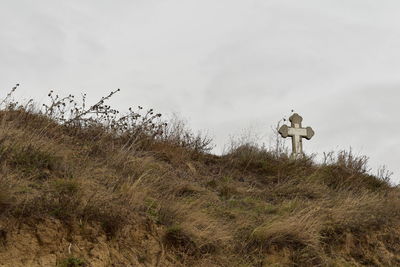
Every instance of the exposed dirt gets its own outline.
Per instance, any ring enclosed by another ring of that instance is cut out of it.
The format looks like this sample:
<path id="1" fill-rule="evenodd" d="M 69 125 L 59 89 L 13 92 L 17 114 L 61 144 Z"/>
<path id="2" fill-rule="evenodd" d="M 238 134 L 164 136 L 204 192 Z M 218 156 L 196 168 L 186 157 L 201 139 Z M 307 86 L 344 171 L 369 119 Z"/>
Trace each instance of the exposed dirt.
<path id="1" fill-rule="evenodd" d="M 47 219 L 24 224 L 13 225 L 14 222 L 8 222 L 8 230 L 2 230 L 2 239 L 0 253 L 0 266 L 15 267 L 23 267 L 56 266 L 61 263 L 64 259 L 71 258 L 78 258 L 85 259 L 87 266 L 99 267 L 106 266 L 157 266 L 163 259 L 163 266 L 169 266 L 170 264 L 162 258 L 165 254 L 162 244 L 157 236 L 157 229 L 152 229 L 151 222 L 145 223 L 141 222 L 124 228 L 118 236 L 110 240 L 107 237 L 101 230 L 100 226 L 79 226 L 79 224 L 74 226 L 67 226 L 55 219 Z"/>

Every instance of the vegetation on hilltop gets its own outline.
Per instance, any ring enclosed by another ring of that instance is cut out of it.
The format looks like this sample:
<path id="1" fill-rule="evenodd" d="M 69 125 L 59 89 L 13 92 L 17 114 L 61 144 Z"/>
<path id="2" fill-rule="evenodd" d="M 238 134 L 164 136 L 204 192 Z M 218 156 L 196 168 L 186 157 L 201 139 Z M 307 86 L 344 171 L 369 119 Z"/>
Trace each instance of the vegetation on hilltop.
<path id="1" fill-rule="evenodd" d="M 383 173 L 378 177 L 367 173 L 367 159 L 345 151 L 327 155 L 324 164 L 317 164 L 309 157 L 293 161 L 281 150 L 271 150 L 244 143 L 233 146 L 226 154 L 219 156 L 209 154 L 211 139 L 193 134 L 180 124 L 167 124 L 152 110 L 143 112 L 142 107 L 123 115 L 105 103 L 116 91 L 90 107 L 72 96 L 63 98 L 50 93 L 50 102 L 40 110 L 32 103 L 21 105 L 12 99 L 11 94 L 1 103 L 0 122 L 0 266 L 396 266 L 400 265 L 400 196 L 398 188 L 390 185 L 387 174 Z"/>

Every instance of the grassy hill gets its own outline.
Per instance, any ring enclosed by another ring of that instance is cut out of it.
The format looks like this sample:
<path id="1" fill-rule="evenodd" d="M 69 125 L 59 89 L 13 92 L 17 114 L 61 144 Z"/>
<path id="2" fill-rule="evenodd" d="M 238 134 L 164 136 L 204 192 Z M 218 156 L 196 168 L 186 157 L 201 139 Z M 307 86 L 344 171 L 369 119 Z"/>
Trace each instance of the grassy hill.
<path id="1" fill-rule="evenodd" d="M 15 102 L 7 103 L 0 114 L 0 266 L 242 266 L 400 266 L 400 196 L 398 188 L 391 186 L 385 176 L 374 177 L 367 173 L 366 158 L 343 152 L 328 156 L 325 164 L 315 164 L 311 158 L 290 161 L 286 154 L 245 144 L 236 145 L 222 157 L 207 153 L 209 140 L 192 134 L 179 126 L 167 126 L 151 110 L 142 117 L 131 111 L 129 119 L 116 120 L 117 112 L 101 103 L 87 109 L 76 107 L 67 119 L 61 110 L 66 100 L 73 105 L 73 99 L 54 98 L 43 113 L 28 105 L 20 106 Z"/>

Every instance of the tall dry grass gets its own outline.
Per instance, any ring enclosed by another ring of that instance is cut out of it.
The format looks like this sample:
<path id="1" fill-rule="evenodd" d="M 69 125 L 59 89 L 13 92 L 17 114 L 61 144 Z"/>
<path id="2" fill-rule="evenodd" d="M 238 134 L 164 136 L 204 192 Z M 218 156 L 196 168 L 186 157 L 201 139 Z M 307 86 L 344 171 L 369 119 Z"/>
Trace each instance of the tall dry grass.
<path id="1" fill-rule="evenodd" d="M 152 121 L 139 119 L 138 113 L 131 112 L 131 118 L 119 121 L 131 123 L 118 125 L 119 116 L 115 109 L 104 106 L 107 97 L 96 104 L 79 107 L 67 118 L 61 101 L 73 99 L 58 97 L 46 106 L 47 114 L 31 104 L 22 106 L 10 100 L 9 95 L 0 112 L 0 233 L 11 232 L 17 226 L 6 223 L 13 220 L 21 225 L 49 218 L 60 221 L 67 228 L 71 229 L 93 225 L 98 225 L 110 242 L 126 242 L 126 230 L 135 225 L 142 225 L 149 235 L 158 240 L 161 251 L 158 255 L 159 266 L 332 266 L 396 266 L 400 262 L 399 229 L 400 204 L 398 188 L 389 184 L 387 175 L 373 176 L 368 171 L 367 158 L 354 155 L 350 150 L 330 155 L 323 164 L 316 164 L 311 156 L 291 161 L 284 149 L 271 149 L 247 143 L 237 144 L 222 156 L 209 155 L 210 139 L 189 132 L 182 124 L 166 124 L 157 117 Z M 140 255 L 143 265 L 151 261 Z M 107 119 L 104 112 L 112 112 Z M 161 123 L 152 128 L 151 124 Z"/>

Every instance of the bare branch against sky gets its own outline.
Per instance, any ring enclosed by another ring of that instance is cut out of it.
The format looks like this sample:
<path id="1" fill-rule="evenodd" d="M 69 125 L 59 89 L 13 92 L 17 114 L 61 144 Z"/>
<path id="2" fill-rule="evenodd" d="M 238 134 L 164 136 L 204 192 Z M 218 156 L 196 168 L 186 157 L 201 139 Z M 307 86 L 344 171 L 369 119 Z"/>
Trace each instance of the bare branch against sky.
<path id="1" fill-rule="evenodd" d="M 220 150 L 230 135 L 239 133 L 242 129 L 256 125 L 257 131 L 270 133 L 270 127 L 293 109 L 304 117 L 304 123 L 313 126 L 317 134 L 312 141 L 305 143 L 305 151 L 321 153 L 328 150 L 350 147 L 371 157 L 372 168 L 384 163 L 399 175 L 400 141 L 396 133 L 400 132 L 399 114 L 400 84 L 400 2 L 392 0 L 381 1 L 363 0 L 217 0 L 172 0 L 60 1 L 48 0 L 28 1 L 2 0 L 0 4 L 0 86 L 2 94 L 16 82 L 21 82 L 20 92 L 25 98 L 33 97 L 40 102 L 51 88 L 66 94 L 87 92 L 89 96 L 95 98 L 115 88 L 121 88 L 122 92 L 115 100 L 120 106 L 143 105 L 164 113 L 176 112 L 184 115 L 195 130 L 204 129 L 214 136 Z"/>

